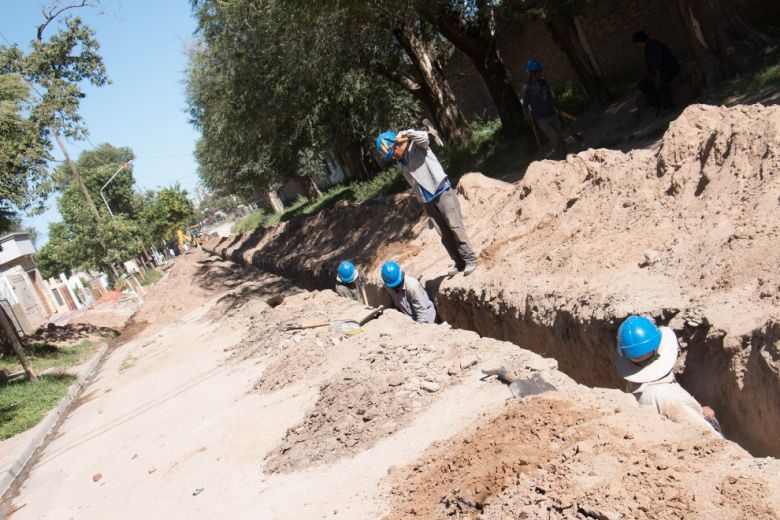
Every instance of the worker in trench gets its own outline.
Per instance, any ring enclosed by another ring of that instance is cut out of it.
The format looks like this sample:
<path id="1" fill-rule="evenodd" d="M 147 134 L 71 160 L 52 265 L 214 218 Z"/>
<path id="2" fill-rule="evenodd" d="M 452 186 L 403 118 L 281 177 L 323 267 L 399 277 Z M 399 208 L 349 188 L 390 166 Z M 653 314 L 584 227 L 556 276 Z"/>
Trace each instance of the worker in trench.
<path id="1" fill-rule="evenodd" d="M 523 86 L 522 96 L 524 116 L 536 135 L 536 126 L 542 131 L 552 145 L 551 158 L 559 161 L 566 157 L 566 148 L 564 134 L 554 93 L 549 84 L 543 76 L 543 66 L 541 62 L 535 59 L 529 59 L 526 68 L 529 75 L 529 81 Z"/>
<path id="2" fill-rule="evenodd" d="M 377 137 L 376 148 L 386 161 L 394 160 L 398 163 L 405 178 L 412 187 L 414 193 L 423 204 L 426 212 L 438 227 L 441 237 L 441 241 L 454 263 L 446 275 L 453 276 L 460 272 L 467 276 L 473 273 L 478 266 L 477 257 L 469 241 L 463 222 L 460 205 L 446 173 L 430 147 L 428 131 L 411 129 L 397 133 L 390 131 L 384 132 Z"/>
<path id="3" fill-rule="evenodd" d="M 381 269 L 381 276 L 387 292 L 395 307 L 401 312 L 409 316 L 418 323 L 435 323 L 437 317 L 435 309 L 426 291 L 417 279 L 404 273 L 400 265 L 396 262 L 391 260 L 384 263 Z"/>
<path id="4" fill-rule="evenodd" d="M 714 430 L 720 434 L 720 428 L 713 409 L 703 406 L 676 381 L 673 369 L 677 359 L 679 350 L 678 340 L 674 332 L 666 327 L 657 327 L 652 320 L 642 316 L 630 316 L 619 327 L 617 341 L 616 364 L 618 372 L 627 382 L 627 391 L 633 394 L 642 406 L 655 406 L 658 412 L 675 422 L 692 424 L 707 430 Z"/>
<path id="5" fill-rule="evenodd" d="M 635 45 L 643 50 L 648 73 L 639 83 L 638 87 L 645 105 L 655 108 L 657 116 L 675 109 L 671 88 L 671 83 L 680 72 L 680 65 L 678 60 L 667 46 L 662 42 L 649 36 L 645 31 L 640 30 L 633 34 L 632 39 Z"/>
<path id="6" fill-rule="evenodd" d="M 345 260 L 340 263 L 337 270 L 335 291 L 338 295 L 361 303 L 367 306 L 367 300 L 365 288 L 365 279 L 350 261 Z"/>

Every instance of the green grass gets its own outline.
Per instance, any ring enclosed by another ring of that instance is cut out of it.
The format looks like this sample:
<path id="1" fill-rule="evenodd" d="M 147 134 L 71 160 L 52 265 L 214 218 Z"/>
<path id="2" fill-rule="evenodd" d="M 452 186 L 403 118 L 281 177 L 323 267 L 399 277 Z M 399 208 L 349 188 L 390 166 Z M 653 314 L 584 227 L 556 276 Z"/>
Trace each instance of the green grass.
<path id="1" fill-rule="evenodd" d="M 162 278 L 163 274 L 162 272 L 156 269 L 148 269 L 143 275 L 139 277 L 141 285 L 151 285 L 156 283 Z"/>
<path id="2" fill-rule="evenodd" d="M 41 376 L 37 382 L 24 381 L 0 386 L 0 441 L 27 430 L 40 422 L 43 418 L 66 394 L 69 386 L 77 379 L 73 376 L 61 374 Z"/>
<path id="3" fill-rule="evenodd" d="M 93 341 L 85 340 L 77 344 L 65 347 L 59 347 L 46 343 L 36 343 L 23 347 L 35 373 L 51 368 L 65 368 L 79 365 L 91 357 L 100 343 Z M 7 369 L 11 373 L 23 370 L 15 356 L 6 356 L 0 359 L 0 369 Z"/>
<path id="4" fill-rule="evenodd" d="M 434 150 L 451 179 L 456 179 L 468 171 L 479 171 L 486 175 L 498 177 L 518 168 L 532 154 L 536 151 L 530 131 L 519 139 L 507 140 L 502 136 L 500 120 L 495 119 L 473 124 L 474 135 L 472 140 L 453 147 Z M 232 226 L 231 233 L 243 233 L 259 228 L 272 226 L 279 222 L 288 220 L 299 214 L 311 215 L 331 207 L 339 201 L 344 200 L 360 203 L 373 199 L 401 192 L 409 188 L 398 167 L 394 165 L 388 165 L 386 169 L 368 181 L 360 181 L 333 186 L 312 202 L 301 196 L 281 213 L 274 214 L 262 209 L 240 219 Z"/>
<path id="5" fill-rule="evenodd" d="M 724 86 L 719 97 L 722 103 L 729 104 L 740 100 L 739 99 L 761 91 L 770 87 L 775 88 L 780 87 L 780 56 L 777 56 L 774 62 L 767 64 L 750 74 L 746 74 L 742 79 Z"/>

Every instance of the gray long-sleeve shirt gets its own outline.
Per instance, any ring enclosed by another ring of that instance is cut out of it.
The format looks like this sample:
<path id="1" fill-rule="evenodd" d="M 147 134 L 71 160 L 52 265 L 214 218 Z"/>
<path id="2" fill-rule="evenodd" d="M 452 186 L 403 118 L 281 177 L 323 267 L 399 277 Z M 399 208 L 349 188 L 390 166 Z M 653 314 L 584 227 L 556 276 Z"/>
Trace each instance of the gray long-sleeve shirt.
<path id="1" fill-rule="evenodd" d="M 403 283 L 397 287 L 393 288 L 385 287 L 394 304 L 397 309 L 406 314 L 419 323 L 434 323 L 436 318 L 436 311 L 427 293 L 418 280 L 405 274 Z"/>
<path id="2" fill-rule="evenodd" d="M 447 180 L 447 176 L 437 158 L 429 146 L 429 137 L 427 131 L 411 129 L 401 132 L 401 135 L 408 137 L 410 142 L 402 160 L 399 164 L 403 175 L 412 187 L 414 192 L 418 199 L 424 202 L 425 200 L 420 189 L 421 187 L 431 194 L 435 193 L 442 184 Z"/>

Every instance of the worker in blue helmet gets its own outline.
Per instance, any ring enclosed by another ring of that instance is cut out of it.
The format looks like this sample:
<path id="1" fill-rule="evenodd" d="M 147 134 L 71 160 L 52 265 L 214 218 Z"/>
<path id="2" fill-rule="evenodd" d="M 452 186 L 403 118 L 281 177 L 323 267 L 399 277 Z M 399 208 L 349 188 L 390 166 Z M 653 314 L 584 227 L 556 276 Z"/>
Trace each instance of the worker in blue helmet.
<path id="1" fill-rule="evenodd" d="M 453 276 L 460 272 L 467 276 L 474 272 L 478 264 L 476 255 L 471 245 L 464 226 L 460 207 L 457 196 L 441 164 L 429 146 L 429 134 L 427 130 L 410 129 L 397 134 L 391 131 L 380 134 L 376 141 L 377 150 L 386 161 L 393 160 L 397 162 L 406 180 L 412 187 L 414 193 L 423 204 L 426 212 L 434 222 L 439 230 L 442 242 L 454 264 L 448 271 L 447 276 Z"/>
<path id="2" fill-rule="evenodd" d="M 659 413 L 676 422 L 693 424 L 709 430 L 721 431 L 713 410 L 708 407 L 702 407 L 699 402 L 676 382 L 673 370 L 677 360 L 679 347 L 675 333 L 667 327 L 657 327 L 653 321 L 643 316 L 630 316 L 619 326 L 617 338 L 616 365 L 618 372 L 627 382 L 627 391 L 633 394 L 641 405 L 654 406 Z"/>
<path id="3" fill-rule="evenodd" d="M 418 280 L 411 276 L 404 273 L 400 265 L 396 262 L 391 260 L 384 263 L 381 269 L 381 276 L 387 292 L 396 308 L 401 312 L 409 316 L 418 323 L 434 323 L 436 319 L 436 311 L 427 293 Z"/>
<path id="4" fill-rule="evenodd" d="M 543 66 L 541 62 L 535 59 L 529 59 L 526 68 L 529 75 L 529 79 L 522 89 L 522 101 L 524 114 L 529 124 L 533 129 L 535 124 L 544 134 L 552 145 L 550 157 L 556 160 L 561 160 L 565 158 L 566 154 L 565 138 L 554 93 L 543 75 Z"/>
<path id="5" fill-rule="evenodd" d="M 365 279 L 356 268 L 352 262 L 344 260 L 340 263 L 337 269 L 335 290 L 340 296 L 354 300 L 366 305 L 367 301 L 365 289 Z"/>

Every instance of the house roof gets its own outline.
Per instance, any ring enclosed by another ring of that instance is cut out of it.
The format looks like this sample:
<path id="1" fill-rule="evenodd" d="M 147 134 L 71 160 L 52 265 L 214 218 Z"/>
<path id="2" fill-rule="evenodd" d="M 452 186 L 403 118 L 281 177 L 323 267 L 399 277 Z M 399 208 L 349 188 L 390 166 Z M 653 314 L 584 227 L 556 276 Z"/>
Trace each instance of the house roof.
<path id="1" fill-rule="evenodd" d="M 4 242 L 8 241 L 17 237 L 24 237 L 25 239 L 29 239 L 29 233 L 24 231 L 21 231 L 17 232 L 13 232 L 0 236 L 0 242 Z"/>

